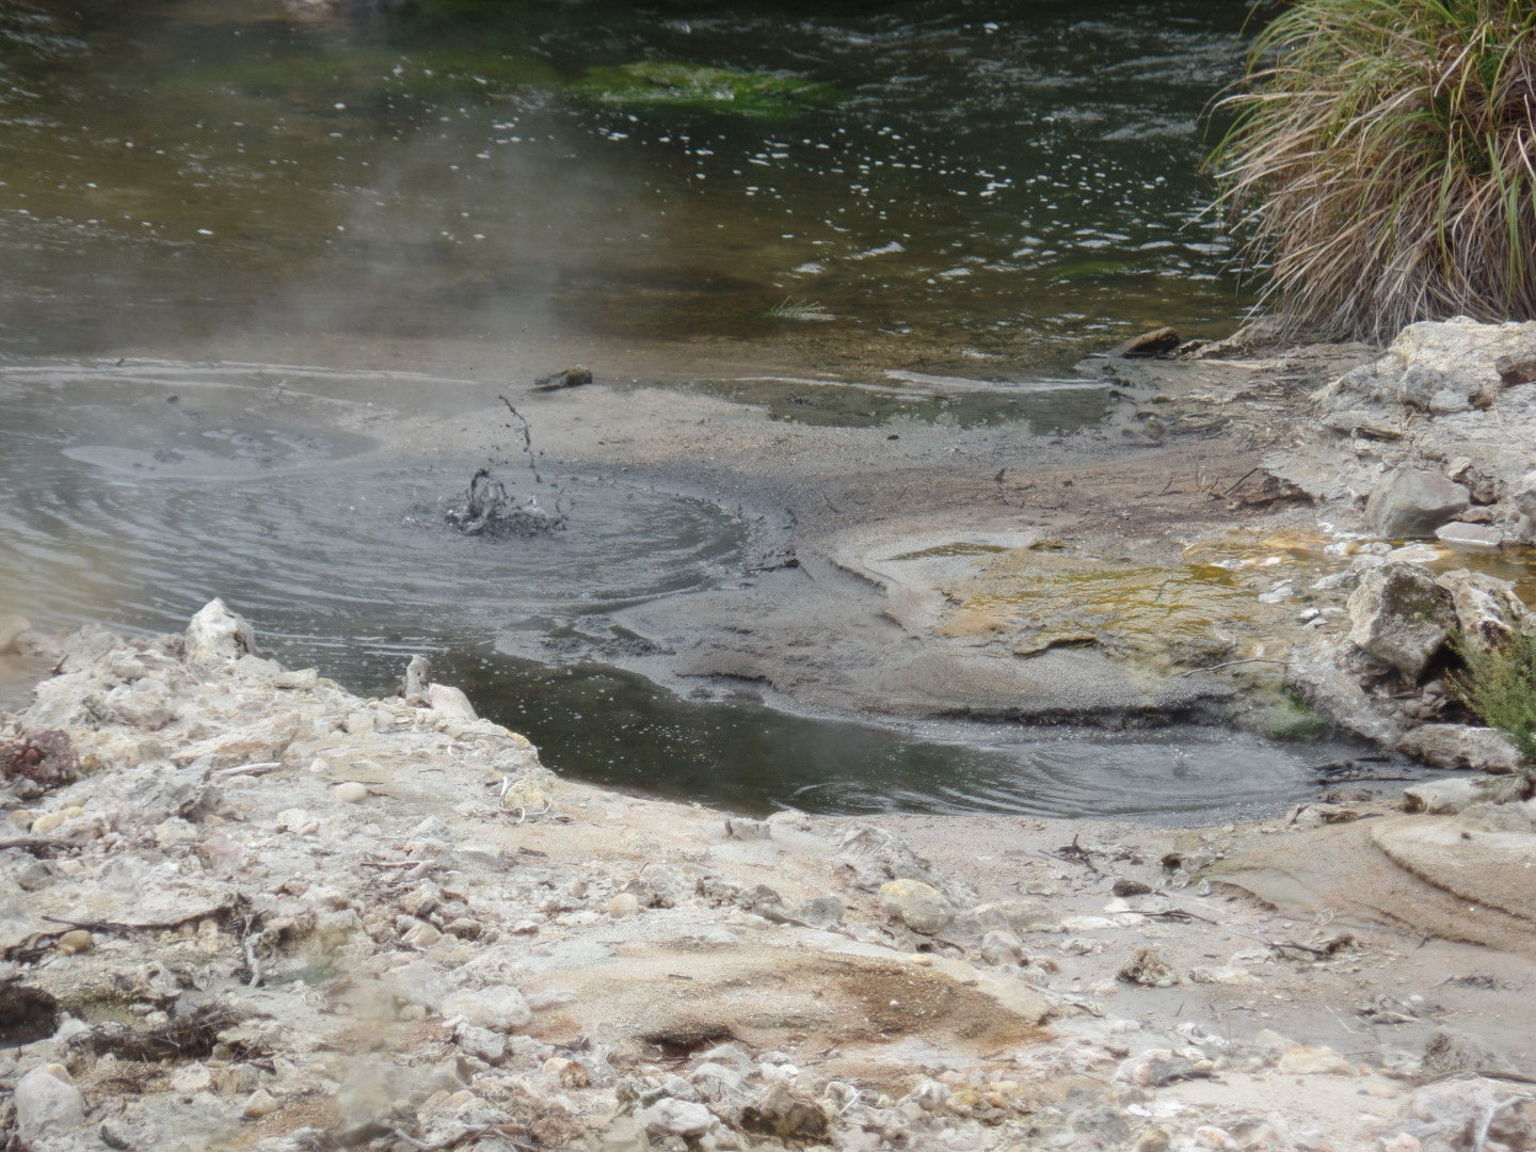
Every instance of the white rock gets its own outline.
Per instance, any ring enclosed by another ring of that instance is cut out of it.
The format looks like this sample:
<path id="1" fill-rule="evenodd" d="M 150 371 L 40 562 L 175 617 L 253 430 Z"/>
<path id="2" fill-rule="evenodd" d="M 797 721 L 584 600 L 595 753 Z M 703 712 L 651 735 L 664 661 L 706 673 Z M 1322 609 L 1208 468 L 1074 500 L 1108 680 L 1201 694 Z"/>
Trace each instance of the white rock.
<path id="1" fill-rule="evenodd" d="M 1536 616 L 1523 602 L 1512 583 L 1486 574 L 1464 570 L 1444 572 L 1438 579 L 1438 584 L 1449 592 L 1456 621 L 1466 642 L 1483 649 L 1504 647 L 1515 634 L 1536 631 Z"/>
<path id="2" fill-rule="evenodd" d="M 439 929 L 426 921 L 407 917 L 401 932 L 401 941 L 408 945 L 417 948 L 429 948 L 440 940 L 443 934 Z"/>
<path id="3" fill-rule="evenodd" d="M 265 1089 L 258 1089 L 248 1097 L 243 1107 L 241 1115 L 244 1119 L 251 1120 L 260 1119 L 278 1110 L 281 1105 L 277 1098 Z"/>
<path id="4" fill-rule="evenodd" d="M 1352 623 L 1349 638 L 1360 649 L 1393 666 L 1410 678 L 1417 679 L 1436 652 L 1441 648 L 1455 623 L 1449 593 L 1439 586 L 1427 570 L 1413 563 L 1390 563 L 1364 573 L 1347 603 Z"/>
<path id="5" fill-rule="evenodd" d="M 1399 750 L 1416 759 L 1440 768 L 1468 769 L 1495 774 L 1509 774 L 1518 771 L 1522 763 L 1522 756 L 1501 732 L 1489 728 L 1455 724 L 1425 724 L 1406 733 L 1398 744 Z"/>
<path id="6" fill-rule="evenodd" d="M 1025 954 L 1023 943 L 1017 935 L 1008 930 L 992 930 L 983 937 L 980 947 L 981 956 L 986 962 L 996 965 L 1016 965 L 1023 961 Z"/>
<path id="7" fill-rule="evenodd" d="M 355 781 L 347 781 L 334 786 L 332 792 L 333 798 L 342 803 L 359 803 L 367 798 L 368 792 L 366 785 Z"/>
<path id="8" fill-rule="evenodd" d="M 504 1035 L 493 1030 L 461 1022 L 455 1030 L 455 1040 L 465 1052 L 490 1064 L 498 1064 L 504 1059 L 506 1048 L 506 1039 Z"/>
<path id="9" fill-rule="evenodd" d="M 609 899 L 608 906 L 608 912 L 610 916 L 616 919 L 626 918 L 634 915 L 638 912 L 640 906 L 638 897 L 629 892 L 619 892 Z"/>
<path id="10" fill-rule="evenodd" d="M 428 691 L 428 703 L 431 710 L 446 718 L 471 721 L 477 719 L 477 715 L 466 694 L 458 688 L 446 685 L 432 684 Z"/>
<path id="11" fill-rule="evenodd" d="M 178 715 L 170 690 L 164 681 L 156 677 L 146 677 L 131 684 L 120 684 L 107 693 L 104 699 L 106 706 L 126 724 L 148 730 L 157 730 L 172 722 Z"/>
<path id="12" fill-rule="evenodd" d="M 880 885 L 881 905 L 894 914 L 915 931 L 931 935 L 943 929 L 954 917 L 954 912 L 941 893 L 931 885 L 912 879 L 900 879 Z"/>
<path id="13" fill-rule="evenodd" d="M 1481 776 L 1434 780 L 1417 784 L 1404 790 L 1404 810 L 1411 813 L 1442 814 L 1456 814 L 1475 804 L 1484 803 L 1505 803 L 1518 798 L 1523 787 L 1523 780 L 1510 776 Z"/>
<path id="14" fill-rule="evenodd" d="M 702 1104 L 668 1097 L 664 1097 L 652 1105 L 636 1114 L 636 1118 L 649 1130 L 687 1138 L 701 1136 L 718 1122 L 707 1107 Z"/>
<path id="15" fill-rule="evenodd" d="M 190 1063 L 179 1068 L 171 1075 L 170 1086 L 174 1092 L 189 1096 L 209 1089 L 212 1084 L 212 1074 L 208 1067 L 199 1063 Z"/>
<path id="16" fill-rule="evenodd" d="M 598 1137 L 593 1152 L 651 1152 L 651 1143 L 643 1125 L 634 1117 L 621 1115 L 615 1118 Z"/>
<path id="17" fill-rule="evenodd" d="M 1164 958 L 1159 948 L 1155 946 L 1145 946 L 1138 949 L 1118 973 L 1120 979 L 1147 987 L 1170 987 L 1180 983 L 1180 977 Z"/>
<path id="18" fill-rule="evenodd" d="M 432 964 L 424 960 L 416 960 L 404 966 L 393 974 L 395 996 L 407 1004 L 417 1005 L 432 1010 L 437 1010 L 444 1002 L 448 992 L 443 977 Z"/>
<path id="19" fill-rule="evenodd" d="M 275 819 L 275 829 L 280 832 L 287 831 L 300 835 L 307 835 L 319 830 L 320 821 L 308 813 L 305 809 L 296 807 L 282 810 L 277 813 Z"/>
<path id="20" fill-rule="evenodd" d="M 442 1002 L 441 1011 L 445 1017 L 458 1017 L 471 1025 L 503 1032 L 524 1026 L 532 1020 L 532 1012 L 522 992 L 513 985 L 501 984 L 474 989 L 464 989 L 449 994 Z"/>
<path id="21" fill-rule="evenodd" d="M 1192 982 L 1236 986 L 1250 986 L 1259 985 L 1263 982 L 1252 973 L 1242 967 L 1234 965 L 1195 967 L 1190 970 L 1189 977 Z"/>
<path id="22" fill-rule="evenodd" d="M 1332 1048 L 1323 1045 L 1313 1046 L 1299 1045 L 1281 1054 L 1276 1064 L 1277 1071 L 1286 1075 L 1353 1074 L 1353 1068 L 1345 1058 Z"/>
<path id="23" fill-rule="evenodd" d="M 1483 548 L 1492 550 L 1500 548 L 1504 539 L 1504 532 L 1495 526 L 1452 521 L 1435 529 L 1435 536 L 1443 542 L 1463 547 Z"/>
<path id="24" fill-rule="evenodd" d="M 231 665 L 243 655 L 256 652 L 255 635 L 249 624 L 241 617 L 230 611 L 222 600 L 216 598 L 203 607 L 192 617 L 185 635 L 185 660 L 188 665 L 201 668 L 219 668 Z"/>
<path id="25" fill-rule="evenodd" d="M 35 1067 L 17 1082 L 12 1097 L 15 1114 L 16 1134 L 22 1147 L 30 1152 L 45 1152 L 50 1138 L 60 1136 L 84 1123 L 84 1100 L 66 1069 L 57 1063 Z"/>
<path id="26" fill-rule="evenodd" d="M 1391 539 L 1424 538 L 1434 535 L 1436 530 L 1470 505 L 1468 490 L 1437 472 L 1404 467 L 1387 473 L 1372 490 L 1365 509 L 1366 519 L 1377 535 Z"/>

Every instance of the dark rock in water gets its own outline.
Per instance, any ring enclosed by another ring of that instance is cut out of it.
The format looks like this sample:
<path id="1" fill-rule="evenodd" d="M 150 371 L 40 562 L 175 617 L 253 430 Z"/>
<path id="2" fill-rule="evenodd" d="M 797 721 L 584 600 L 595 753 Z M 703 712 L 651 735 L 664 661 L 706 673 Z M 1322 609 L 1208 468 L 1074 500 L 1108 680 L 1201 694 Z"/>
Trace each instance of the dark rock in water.
<path id="1" fill-rule="evenodd" d="M 573 366 L 562 371 L 540 378 L 535 381 L 532 391 L 539 392 L 548 392 L 592 383 L 593 375 L 590 370 L 580 366 Z"/>
<path id="2" fill-rule="evenodd" d="M 1171 327 L 1162 327 L 1142 333 L 1112 350 L 1111 356 L 1134 358 L 1147 358 L 1167 355 L 1179 347 L 1181 340 L 1177 331 Z"/>
<path id="3" fill-rule="evenodd" d="M 568 520 L 568 513 L 560 508 L 558 499 L 553 513 L 541 508 L 535 495 L 521 501 L 492 475 L 489 468 L 481 468 L 474 475 L 460 503 L 450 505 L 444 512 L 446 522 L 465 535 L 530 536 L 550 533 L 564 528 Z"/>

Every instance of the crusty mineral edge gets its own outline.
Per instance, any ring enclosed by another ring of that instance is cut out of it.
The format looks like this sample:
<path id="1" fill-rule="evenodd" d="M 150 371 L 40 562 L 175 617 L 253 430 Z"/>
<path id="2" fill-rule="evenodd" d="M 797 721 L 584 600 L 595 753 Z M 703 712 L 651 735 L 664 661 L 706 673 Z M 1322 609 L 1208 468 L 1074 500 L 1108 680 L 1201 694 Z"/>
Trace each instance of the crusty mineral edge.
<path id="1" fill-rule="evenodd" d="M 1025 1147 L 1356 1149 L 1470 1148 L 1479 1132 L 1517 1148 L 1536 1138 L 1530 1118 L 1532 935 L 1529 868 L 1536 828 L 1529 802 L 1474 809 L 1453 817 L 1308 810 L 1264 824 L 1184 831 L 1003 816 L 838 818 L 783 812 L 764 822 L 577 785 L 546 770 L 526 740 L 484 720 L 395 700 L 367 700 L 254 655 L 222 605 L 209 605 L 185 640 L 76 636 L 13 729 L 67 731 L 84 774 L 10 812 L 13 845 L 0 850 L 6 896 L 0 1081 L 24 1085 L 3 1118 L 37 1149 L 310 1148 L 323 1138 L 351 1147 L 1010 1149 Z"/>

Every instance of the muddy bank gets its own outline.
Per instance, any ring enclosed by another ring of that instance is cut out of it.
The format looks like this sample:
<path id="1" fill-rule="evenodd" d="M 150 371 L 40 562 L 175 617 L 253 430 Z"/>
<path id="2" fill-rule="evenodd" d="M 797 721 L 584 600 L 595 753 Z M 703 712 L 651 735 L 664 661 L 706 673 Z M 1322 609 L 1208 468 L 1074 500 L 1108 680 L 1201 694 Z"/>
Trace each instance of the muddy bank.
<path id="1" fill-rule="evenodd" d="M 686 692 L 727 693 L 746 688 L 791 706 L 897 717 L 954 716 L 1112 726 L 1233 720 L 1279 734 L 1304 726 L 1275 669 L 1303 625 L 1301 611 L 1342 614 L 1343 596 L 1269 596 L 1283 581 L 1314 580 L 1349 564 L 1346 548 L 1320 528 L 1294 488 L 1265 478 L 1263 453 L 1290 434 L 1310 392 L 1372 353 L 1364 348 L 1326 348 L 1242 361 L 1215 358 L 1180 364 L 1108 363 L 1079 385 L 1057 385 L 1058 396 L 1094 386 L 1111 391 L 1106 420 L 1066 436 L 1023 426 L 894 420 L 874 427 L 813 425 L 764 417 L 762 410 L 668 389 L 592 386 L 521 401 L 547 457 L 571 469 L 615 472 L 741 504 L 761 532 L 747 574 L 715 590 L 651 600 L 580 628 L 528 654 L 595 658 L 636 669 Z M 931 390 L 960 399 L 980 383 L 952 379 Z"/>
<path id="2" fill-rule="evenodd" d="M 314 675 L 262 658 L 250 627 L 213 604 L 180 636 L 140 642 L 84 632 L 56 653 L 59 671 L 5 730 L 8 823 L 0 995 L 7 999 L 0 1077 L 11 1091 L 0 1121 L 31 1152 L 97 1149 L 520 1148 L 656 1149 L 1113 1148 L 1415 1148 L 1534 1147 L 1524 991 L 1533 974 L 1524 860 L 1536 835 L 1530 804 L 1481 805 L 1453 817 L 1409 817 L 1369 808 L 1344 824 L 1308 809 L 1281 823 L 1190 832 L 1010 818 L 813 819 L 790 811 L 764 823 L 604 792 L 555 778 L 524 739 L 476 717 L 452 687 L 413 683 L 414 697 L 365 701 Z M 1360 867 L 1379 877 L 1361 901 Z"/>

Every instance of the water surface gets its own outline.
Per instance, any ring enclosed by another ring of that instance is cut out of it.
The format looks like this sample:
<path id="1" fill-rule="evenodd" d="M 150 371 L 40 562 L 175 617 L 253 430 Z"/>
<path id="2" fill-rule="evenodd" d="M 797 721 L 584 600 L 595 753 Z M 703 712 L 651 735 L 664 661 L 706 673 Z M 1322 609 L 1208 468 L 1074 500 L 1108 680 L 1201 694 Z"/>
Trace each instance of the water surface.
<path id="1" fill-rule="evenodd" d="M 867 380 L 890 368 L 958 367 L 1003 380 L 1059 370 L 1085 351 L 1152 322 L 1225 332 L 1238 313 L 1225 236 L 1203 212 L 1200 113 L 1237 67 L 1245 6 L 1230 0 L 1102 0 L 1086 3 L 922 0 L 883 4 L 510 3 L 502 20 L 401 14 L 301 19 L 273 0 L 157 0 L 131 5 L 20 0 L 0 20 L 0 253 L 0 353 L 181 352 L 254 335 L 319 339 L 343 364 L 379 338 L 521 345 L 577 340 L 614 376 L 637 341 L 664 344 L 677 373 L 688 374 L 688 348 L 728 341 L 778 365 L 811 365 Z M 753 116 L 729 101 L 690 107 L 631 101 L 593 81 L 616 68 L 678 63 L 816 84 L 832 97 Z"/>

